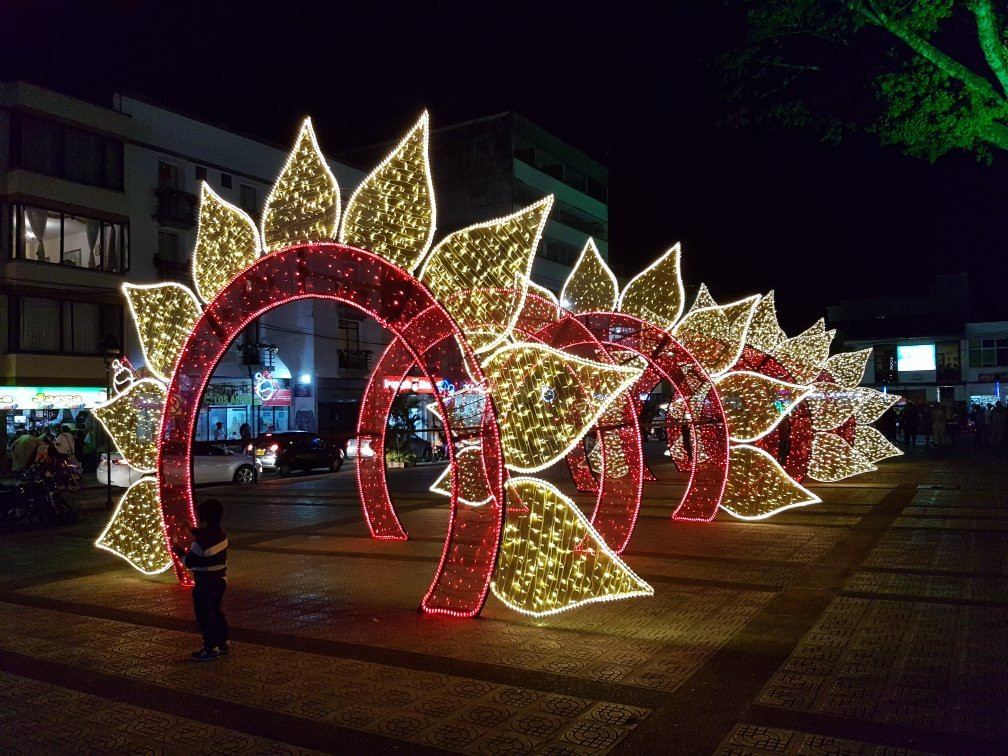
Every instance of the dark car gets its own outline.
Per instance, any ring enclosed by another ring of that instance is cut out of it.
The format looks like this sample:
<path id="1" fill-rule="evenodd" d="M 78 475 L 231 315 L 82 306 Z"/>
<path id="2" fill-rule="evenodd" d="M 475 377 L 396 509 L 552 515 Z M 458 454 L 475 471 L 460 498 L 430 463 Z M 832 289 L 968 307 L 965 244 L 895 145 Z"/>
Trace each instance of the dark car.
<path id="1" fill-rule="evenodd" d="M 293 470 L 309 470 L 323 467 L 334 473 L 341 468 L 344 455 L 339 446 L 320 437 L 316 434 L 304 431 L 288 431 L 262 434 L 253 441 L 255 457 L 262 463 L 263 470 L 275 470 L 282 476 L 290 475 Z"/>

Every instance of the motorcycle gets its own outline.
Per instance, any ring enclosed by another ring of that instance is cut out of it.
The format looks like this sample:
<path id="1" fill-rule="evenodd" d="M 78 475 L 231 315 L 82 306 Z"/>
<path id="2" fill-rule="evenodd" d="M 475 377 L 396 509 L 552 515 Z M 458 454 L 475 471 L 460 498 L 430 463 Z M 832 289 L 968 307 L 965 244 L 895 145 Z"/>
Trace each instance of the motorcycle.
<path id="1" fill-rule="evenodd" d="M 68 492 L 75 492 L 81 489 L 81 485 L 83 468 L 79 462 L 71 455 L 60 455 L 53 463 L 52 471 L 54 476 L 56 485 L 61 491 Z"/>
<path id="2" fill-rule="evenodd" d="M 24 471 L 19 478 L 11 482 L 0 482 L 0 521 L 11 523 L 35 520 L 41 525 L 48 526 L 80 522 L 82 518 L 78 509 L 63 497 L 57 486 L 54 473 L 43 464 L 35 464 Z"/>

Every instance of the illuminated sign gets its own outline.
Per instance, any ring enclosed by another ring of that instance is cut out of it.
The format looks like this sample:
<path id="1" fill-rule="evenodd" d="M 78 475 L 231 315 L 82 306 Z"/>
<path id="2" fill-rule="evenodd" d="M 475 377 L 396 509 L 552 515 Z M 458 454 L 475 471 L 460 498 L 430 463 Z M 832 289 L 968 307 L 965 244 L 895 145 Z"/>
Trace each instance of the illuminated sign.
<path id="1" fill-rule="evenodd" d="M 23 411 L 37 409 L 74 409 L 93 408 L 108 401 L 106 388 L 86 387 L 25 387 L 3 386 L 0 389 L 0 410 L 16 410 Z"/>
<path id="2" fill-rule="evenodd" d="M 897 345 L 897 368 L 901 382 L 930 382 L 936 380 L 936 345 L 932 344 L 906 345 Z"/>
<path id="3" fill-rule="evenodd" d="M 448 381 L 438 378 L 434 378 L 432 382 L 426 378 L 408 376 L 401 381 L 395 376 L 383 376 L 383 388 L 388 389 L 396 389 L 403 392 L 410 392 L 422 394 L 431 394 L 435 393 L 435 386 L 444 393 L 446 388 L 452 385 Z"/>

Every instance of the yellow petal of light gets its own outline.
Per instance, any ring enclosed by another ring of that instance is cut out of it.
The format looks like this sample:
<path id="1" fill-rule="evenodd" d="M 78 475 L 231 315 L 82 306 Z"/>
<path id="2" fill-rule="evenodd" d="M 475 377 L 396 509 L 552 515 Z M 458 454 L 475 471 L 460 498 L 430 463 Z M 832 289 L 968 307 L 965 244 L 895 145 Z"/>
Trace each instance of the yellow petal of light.
<path id="1" fill-rule="evenodd" d="M 734 303 L 698 309 L 688 313 L 672 330 L 672 335 L 693 354 L 709 374 L 715 375 L 727 370 L 738 360 L 743 348 L 746 334 L 758 296 L 751 296 Z"/>
<path id="2" fill-rule="evenodd" d="M 824 333 L 810 332 L 809 331 L 781 342 L 769 354 L 788 370 L 793 380 L 798 383 L 808 383 L 814 381 L 821 373 L 829 354 L 829 350 L 835 331 L 831 330 Z"/>
<path id="3" fill-rule="evenodd" d="M 166 386 L 155 379 L 142 379 L 134 383 L 107 403 L 94 408 L 93 413 L 113 439 L 114 443 L 130 465 L 143 472 L 153 472 L 157 462 L 157 440 L 167 393 Z"/>
<path id="4" fill-rule="evenodd" d="M 827 431 L 837 428 L 849 419 L 861 402 L 861 395 L 859 391 L 845 388 L 832 383 L 818 382 L 813 385 L 813 389 L 806 399 L 806 406 L 810 409 L 813 429 L 819 431 Z"/>
<path id="5" fill-rule="evenodd" d="M 749 371 L 730 371 L 716 380 L 715 386 L 725 414 L 731 439 L 742 443 L 753 441 L 769 433 L 792 408 L 810 393 L 810 387 L 793 384 Z"/>
<path id="6" fill-rule="evenodd" d="M 684 292 L 680 269 L 681 257 L 681 244 L 677 243 L 627 284 L 619 299 L 618 307 L 619 311 L 642 319 L 664 330 L 670 328 L 680 319 L 684 306 Z"/>
<path id="7" fill-rule="evenodd" d="M 860 474 L 873 471 L 877 469 L 862 453 L 856 450 L 843 439 L 834 433 L 814 433 L 808 473 L 812 479 L 824 482 L 832 482 Z"/>
<path id="8" fill-rule="evenodd" d="M 901 397 L 891 393 L 884 393 L 865 387 L 860 387 L 856 390 L 861 400 L 854 414 L 857 423 L 867 425 L 876 421 L 891 407 L 900 401 Z"/>
<path id="9" fill-rule="evenodd" d="M 713 298 L 705 283 L 700 283 L 696 297 L 690 308 L 690 312 L 711 307 L 716 307 L 717 303 Z"/>
<path id="10" fill-rule="evenodd" d="M 873 463 L 889 457 L 900 456 L 904 453 L 891 443 L 882 433 L 872 426 L 864 425 L 855 425 L 854 448 L 868 460 Z"/>
<path id="11" fill-rule="evenodd" d="M 429 248 L 435 230 L 436 210 L 428 160 L 428 115 L 425 111 L 419 120 L 396 147 L 356 190 L 348 202 L 340 232 L 340 241 L 367 250 L 409 271 L 415 268 Z"/>
<path id="12" fill-rule="evenodd" d="M 589 238 L 562 289 L 560 296 L 560 302 L 563 307 L 571 312 L 579 313 L 584 312 L 611 311 L 615 308 L 618 292 L 618 283 L 615 276 L 601 256 L 593 240 Z"/>
<path id="13" fill-rule="evenodd" d="M 814 324 L 804 331 L 797 335 L 802 336 L 818 334 L 823 334 L 826 332 L 825 325 L 825 318 L 821 318 L 814 323 Z"/>
<path id="14" fill-rule="evenodd" d="M 201 312 L 199 301 L 189 288 L 173 282 L 155 285 L 136 285 L 124 283 L 123 288 L 140 341 L 147 368 L 152 374 L 166 381 L 170 380 L 176 359 Z"/>
<path id="15" fill-rule="evenodd" d="M 306 118 L 301 127 L 295 145 L 266 201 L 262 221 L 262 245 L 266 253 L 304 242 L 330 241 L 335 238 L 340 212 L 340 194 L 338 185 L 317 144 L 310 118 Z"/>
<path id="16" fill-rule="evenodd" d="M 639 377 L 642 371 L 634 367 L 599 363 L 570 355 L 540 344 L 519 343 L 501 348 L 486 361 L 484 368 L 498 413 L 505 460 L 508 469 L 520 472 L 532 472 L 543 469 L 567 454 L 617 397 Z"/>
<path id="17" fill-rule="evenodd" d="M 653 589 L 633 572 L 604 542 L 572 500 L 551 485 L 535 478 L 512 478 L 506 484 L 509 494 L 517 494 L 527 509 L 523 514 L 518 507 L 508 508 L 500 553 L 491 586 L 494 595 L 512 609 L 532 616 L 543 617 L 589 603 L 653 595 Z"/>
<path id="18" fill-rule="evenodd" d="M 786 335 L 779 325 L 775 308 L 774 292 L 771 291 L 760 299 L 755 308 L 746 339 L 747 344 L 767 354 L 782 341 L 786 339 Z"/>
<path id="19" fill-rule="evenodd" d="M 209 302 L 240 272 L 255 262 L 259 256 L 258 234 L 251 218 L 241 210 L 223 200 L 204 182 L 201 189 L 199 225 L 193 259 L 193 278 L 198 296 L 205 302 Z"/>
<path id="20" fill-rule="evenodd" d="M 164 539 L 162 514 L 158 494 L 157 481 L 153 478 L 142 478 L 125 492 L 102 533 L 95 542 L 95 546 L 112 553 L 125 560 L 140 572 L 150 575 L 163 572 L 173 565 Z"/>
<path id="21" fill-rule="evenodd" d="M 515 325 L 516 332 L 527 334 L 535 333 L 545 326 L 558 320 L 560 316 L 558 299 L 551 291 L 530 281 L 528 287 L 528 292 Z M 515 333 L 516 338 L 521 338 Z"/>
<path id="22" fill-rule="evenodd" d="M 473 349 L 480 353 L 500 344 L 514 326 L 524 301 L 533 258 L 553 200 L 551 195 L 511 216 L 470 227 L 451 234 L 439 243 L 423 263 L 419 277 L 445 306 L 465 333 Z M 459 292 L 466 292 L 465 296 L 451 296 Z"/>
<path id="23" fill-rule="evenodd" d="M 459 448 L 455 457 L 455 470 L 458 476 L 458 501 L 466 506 L 475 507 L 483 506 L 493 499 L 483 462 L 482 446 L 478 444 Z M 430 488 L 430 492 L 451 496 L 451 491 L 453 467 L 449 465 Z"/>
<path id="24" fill-rule="evenodd" d="M 861 350 L 835 354 L 827 360 L 824 368 L 838 385 L 848 388 L 852 388 L 858 385 L 863 378 L 867 362 L 872 352 L 871 348 Z"/>
<path id="25" fill-rule="evenodd" d="M 770 454 L 759 448 L 744 446 L 730 446 L 728 477 L 724 496 L 720 507 L 738 519 L 752 520 L 764 519 L 786 509 L 821 502 L 820 498 L 793 480 Z"/>

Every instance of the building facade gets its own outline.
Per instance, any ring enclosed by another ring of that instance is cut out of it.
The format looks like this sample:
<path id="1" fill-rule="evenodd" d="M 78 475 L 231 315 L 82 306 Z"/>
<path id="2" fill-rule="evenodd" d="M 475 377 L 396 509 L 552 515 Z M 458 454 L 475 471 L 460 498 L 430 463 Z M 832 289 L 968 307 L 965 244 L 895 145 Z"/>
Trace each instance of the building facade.
<path id="1" fill-rule="evenodd" d="M 289 149 L 264 143 L 130 97 L 116 95 L 110 109 L 21 82 L 0 84 L 0 387 L 0 433 L 8 435 L 20 427 L 42 427 L 54 423 L 80 425 L 88 437 L 95 435 L 89 409 L 105 400 L 112 359 L 124 356 L 135 366 L 143 365 L 140 347 L 126 311 L 121 285 L 177 281 L 191 286 L 191 257 L 195 242 L 199 186 L 204 181 L 224 199 L 246 210 L 256 221 Z M 221 361 L 208 388 L 196 438 L 209 438 L 218 420 L 229 437 L 236 437 L 241 423 L 248 422 L 254 430 L 300 428 L 313 431 L 338 418 L 352 426 L 357 414 L 336 410 L 362 393 L 372 356 L 386 341 L 380 327 L 329 303 L 308 301 L 281 308 L 261 318 Z M 363 174 L 340 164 L 329 164 L 343 189 L 355 188 Z M 256 394 L 256 377 L 273 380 L 278 390 L 266 405 Z"/>

